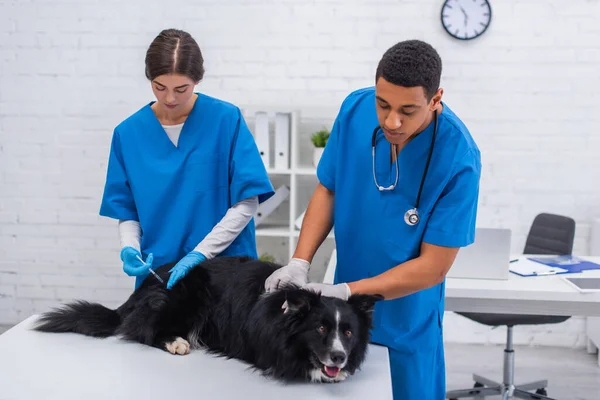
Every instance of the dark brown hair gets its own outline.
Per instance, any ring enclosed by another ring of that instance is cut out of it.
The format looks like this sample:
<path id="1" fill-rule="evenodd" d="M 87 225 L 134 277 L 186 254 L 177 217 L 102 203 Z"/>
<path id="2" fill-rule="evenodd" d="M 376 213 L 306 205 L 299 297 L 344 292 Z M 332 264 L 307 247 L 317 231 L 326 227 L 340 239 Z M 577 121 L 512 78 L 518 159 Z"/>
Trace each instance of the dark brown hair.
<path id="1" fill-rule="evenodd" d="M 442 62 L 440 57 L 436 50 L 428 43 L 418 40 L 407 40 L 398 43 L 387 50 L 382 57 L 377 67 L 375 81 L 382 77 L 387 81 L 395 85 L 406 87 L 414 87 L 419 86 L 423 87 L 428 100 L 430 100 L 439 87 L 442 70 Z"/>
<path id="2" fill-rule="evenodd" d="M 175 29 L 166 29 L 161 32 L 153 41 L 148 48 L 145 59 L 145 75 L 151 81 L 161 75 L 175 73 L 187 76 L 195 82 L 199 82 L 204 77 L 204 62 L 200 48 L 190 34 L 184 31 Z"/>

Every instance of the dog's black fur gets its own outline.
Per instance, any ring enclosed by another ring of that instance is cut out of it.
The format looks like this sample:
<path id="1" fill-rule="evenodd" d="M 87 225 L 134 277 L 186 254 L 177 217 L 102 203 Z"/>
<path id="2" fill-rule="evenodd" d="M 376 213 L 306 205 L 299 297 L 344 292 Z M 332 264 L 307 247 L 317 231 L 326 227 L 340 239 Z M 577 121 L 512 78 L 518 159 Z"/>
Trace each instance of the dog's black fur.
<path id="1" fill-rule="evenodd" d="M 243 257 L 222 257 L 206 261 L 195 268 L 169 291 L 165 287 L 173 263 L 159 267 L 155 270 L 166 283 L 161 283 L 151 274 L 116 311 L 84 301 L 77 301 L 42 315 L 33 329 L 48 332 L 72 332 L 95 337 L 117 336 L 179 354 L 187 354 L 190 348 L 204 347 L 208 351 L 230 358 L 240 359 L 266 374 L 282 380 L 340 381 L 357 370 L 365 359 L 372 321 L 371 316 L 375 302 L 381 300 L 381 296 L 353 295 L 346 301 L 321 296 L 311 291 L 290 287 L 268 294 L 264 293 L 264 281 L 279 265 Z M 346 355 L 341 357 L 334 357 L 332 352 L 337 349 Z"/>

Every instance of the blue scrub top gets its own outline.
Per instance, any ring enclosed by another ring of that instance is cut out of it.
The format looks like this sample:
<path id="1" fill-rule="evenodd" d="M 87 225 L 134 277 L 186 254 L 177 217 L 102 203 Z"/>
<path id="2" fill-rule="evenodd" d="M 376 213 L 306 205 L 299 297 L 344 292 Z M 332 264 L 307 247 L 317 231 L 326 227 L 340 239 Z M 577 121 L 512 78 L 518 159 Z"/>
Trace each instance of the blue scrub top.
<path id="1" fill-rule="evenodd" d="M 112 140 L 104 192 L 99 215 L 117 219 L 139 221 L 142 230 L 141 249 L 144 259 L 150 253 L 154 254 L 154 267 L 176 261 L 195 248 L 223 217 L 231 206 L 242 200 L 257 195 L 260 203 L 275 194 L 254 140 L 239 109 L 231 104 L 199 93 L 195 103 L 182 128 L 177 147 L 172 143 L 151 108 L 152 101 L 116 127 Z M 246 255 L 257 258 L 254 221 L 252 220 L 226 250 L 219 255 Z M 145 276 L 136 280 L 137 288 Z"/>
<path id="2" fill-rule="evenodd" d="M 414 207 L 432 138 L 434 122 L 409 142 L 399 153 L 399 179 L 395 190 L 380 192 L 375 186 L 372 167 L 372 132 L 378 124 L 376 110 L 375 89 L 371 87 L 354 91 L 344 101 L 317 169 L 319 182 L 335 193 L 334 224 L 337 252 L 336 282 L 350 282 L 375 276 L 418 256 L 422 241 L 439 246 L 458 247 L 469 245 L 474 239 L 481 167 L 479 150 L 466 127 L 445 103 L 438 117 L 438 128 L 434 148 L 419 207 L 420 221 L 416 226 L 408 226 L 404 220 L 405 212 Z M 444 309 L 444 282 L 428 289 L 397 299 L 378 302 L 375 308 L 372 340 L 404 353 L 412 353 L 437 346 L 442 333 L 442 320 Z M 380 130 L 376 142 L 376 170 L 379 184 L 386 187 L 395 181 L 395 163 L 391 163 L 391 145 Z"/>

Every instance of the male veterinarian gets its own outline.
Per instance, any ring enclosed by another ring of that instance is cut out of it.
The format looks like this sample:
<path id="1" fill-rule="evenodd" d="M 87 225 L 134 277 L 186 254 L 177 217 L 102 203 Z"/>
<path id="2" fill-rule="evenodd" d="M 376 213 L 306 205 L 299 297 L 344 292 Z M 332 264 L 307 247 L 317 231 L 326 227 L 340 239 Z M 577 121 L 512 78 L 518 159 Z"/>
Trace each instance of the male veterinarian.
<path id="1" fill-rule="evenodd" d="M 445 367 L 442 334 L 445 276 L 460 248 L 473 242 L 474 236 L 481 166 L 479 149 L 464 124 L 442 100 L 443 91 L 439 86 L 442 67 L 439 55 L 429 44 L 413 40 L 398 43 L 384 54 L 377 68 L 375 87 L 354 91 L 343 102 L 317 170 L 319 182 L 307 210 L 294 256 L 290 262 L 268 278 L 264 285 L 269 292 L 286 283 L 296 283 L 330 296 L 346 299 L 353 293 L 382 294 L 386 300 L 376 304 L 372 341 L 387 346 L 389 350 L 394 398 L 400 400 L 445 399 Z M 333 225 L 335 230 L 337 251 L 336 284 L 306 283 L 310 262 Z"/>

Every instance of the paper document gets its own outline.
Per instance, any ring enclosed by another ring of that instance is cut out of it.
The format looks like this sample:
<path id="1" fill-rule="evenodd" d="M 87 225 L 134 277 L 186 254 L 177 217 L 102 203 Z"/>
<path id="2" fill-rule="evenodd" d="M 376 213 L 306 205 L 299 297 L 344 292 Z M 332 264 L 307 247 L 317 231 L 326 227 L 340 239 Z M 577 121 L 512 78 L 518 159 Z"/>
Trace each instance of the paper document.
<path id="1" fill-rule="evenodd" d="M 518 261 L 511 262 L 509 266 L 509 270 L 514 273 L 518 275 L 525 276 L 531 276 L 552 275 L 556 274 L 567 273 L 569 270 L 557 267 L 552 267 L 536 262 L 530 260 L 526 258 L 519 258 Z"/>

